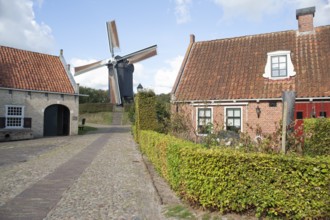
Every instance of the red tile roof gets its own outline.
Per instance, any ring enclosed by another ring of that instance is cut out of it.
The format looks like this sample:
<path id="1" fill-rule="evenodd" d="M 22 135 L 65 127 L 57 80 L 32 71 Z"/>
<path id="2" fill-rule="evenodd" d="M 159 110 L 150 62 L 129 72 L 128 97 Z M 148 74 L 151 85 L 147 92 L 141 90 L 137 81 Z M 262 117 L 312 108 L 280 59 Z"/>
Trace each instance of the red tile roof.
<path id="1" fill-rule="evenodd" d="M 35 90 L 61 93 L 74 94 L 75 92 L 60 57 L 28 51 L 2 46 L 0 46 L 0 87 L 7 88 L 27 90 Z"/>
<path id="2" fill-rule="evenodd" d="M 315 27 L 315 34 L 297 34 L 297 31 L 288 31 L 224 39 L 191 43 L 188 48 L 185 59 L 183 63 L 172 92 L 177 101 L 194 100 L 260 99 L 280 98 L 283 90 L 295 90 L 298 98 L 309 97 L 330 97 L 330 26 Z M 271 80 L 263 77 L 267 60 L 267 53 L 281 50 L 291 51 L 291 57 L 296 76 L 283 80 Z"/>

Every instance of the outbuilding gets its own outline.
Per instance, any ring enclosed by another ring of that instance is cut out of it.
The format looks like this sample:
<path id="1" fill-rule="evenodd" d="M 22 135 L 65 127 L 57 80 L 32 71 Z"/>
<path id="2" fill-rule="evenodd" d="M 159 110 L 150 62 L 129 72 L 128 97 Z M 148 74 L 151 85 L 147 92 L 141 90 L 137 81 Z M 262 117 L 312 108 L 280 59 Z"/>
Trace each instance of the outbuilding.
<path id="1" fill-rule="evenodd" d="M 70 67 L 66 63 L 61 49 L 60 55 L 56 56 L 40 53 L 23 50 L 0 45 L 0 141 L 5 141 L 38 138 L 48 136 L 55 136 L 76 135 L 78 131 L 79 89 L 70 71 Z"/>

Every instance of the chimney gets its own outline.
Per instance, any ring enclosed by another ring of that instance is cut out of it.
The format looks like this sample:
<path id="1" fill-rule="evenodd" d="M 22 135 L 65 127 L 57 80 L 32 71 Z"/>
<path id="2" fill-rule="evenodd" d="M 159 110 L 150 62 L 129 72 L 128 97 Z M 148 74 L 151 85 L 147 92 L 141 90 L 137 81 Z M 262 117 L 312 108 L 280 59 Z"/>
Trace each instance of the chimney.
<path id="1" fill-rule="evenodd" d="M 313 19 L 315 12 L 315 7 L 310 7 L 308 8 L 297 9 L 296 12 L 296 18 L 298 21 L 299 32 L 310 32 L 314 30 Z"/>
<path id="2" fill-rule="evenodd" d="M 60 56 L 63 56 L 63 49 L 60 49 Z"/>
<path id="3" fill-rule="evenodd" d="M 190 36 L 190 43 L 195 43 L 195 36 L 196 35 L 192 34 Z"/>

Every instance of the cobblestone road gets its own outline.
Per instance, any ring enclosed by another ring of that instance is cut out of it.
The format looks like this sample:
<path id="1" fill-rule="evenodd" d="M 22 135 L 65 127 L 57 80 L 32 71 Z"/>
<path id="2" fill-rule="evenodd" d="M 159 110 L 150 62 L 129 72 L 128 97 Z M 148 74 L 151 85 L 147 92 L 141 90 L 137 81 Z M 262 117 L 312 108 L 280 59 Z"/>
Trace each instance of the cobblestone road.
<path id="1" fill-rule="evenodd" d="M 146 167 L 129 131 L 130 127 L 117 126 L 102 128 L 97 132 L 81 136 L 49 138 L 27 141 L 22 141 L 6 143 L 0 143 L 0 219 L 142 219 L 164 219 L 159 198 Z"/>

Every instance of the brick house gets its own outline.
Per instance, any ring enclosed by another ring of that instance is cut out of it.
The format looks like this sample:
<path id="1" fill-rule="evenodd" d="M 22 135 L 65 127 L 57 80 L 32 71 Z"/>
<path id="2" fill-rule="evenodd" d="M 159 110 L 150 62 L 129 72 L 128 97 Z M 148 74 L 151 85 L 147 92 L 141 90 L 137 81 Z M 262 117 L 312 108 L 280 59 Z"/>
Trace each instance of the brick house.
<path id="1" fill-rule="evenodd" d="M 242 132 L 248 132 L 250 136 L 255 137 L 255 133 L 248 128 L 247 123 L 253 127 L 260 125 L 263 132 L 268 133 L 275 131 L 275 122 L 279 122 L 282 117 L 282 91 L 295 91 L 296 95 L 294 115 L 296 119 L 300 119 L 312 117 L 330 117 L 330 25 L 314 27 L 313 22 L 315 7 L 296 10 L 296 16 L 298 23 L 298 30 L 293 30 L 207 41 L 195 42 L 195 36 L 191 35 L 189 45 L 172 91 L 172 112 L 184 112 L 191 120 L 192 127 L 197 135 L 202 136 L 206 133 L 202 128 L 208 123 L 221 126 L 226 130 L 238 130 Z"/>
<path id="2" fill-rule="evenodd" d="M 47 136 L 76 135 L 78 131 L 78 125 L 79 93 L 78 88 L 63 57 L 63 50 L 59 56 L 55 56 L 12 48 L 4 46 L 0 46 L 0 141 L 14 140 L 36 138 Z"/>

